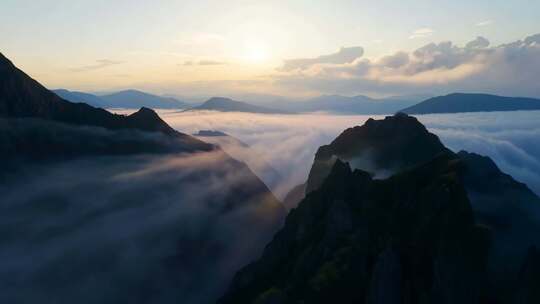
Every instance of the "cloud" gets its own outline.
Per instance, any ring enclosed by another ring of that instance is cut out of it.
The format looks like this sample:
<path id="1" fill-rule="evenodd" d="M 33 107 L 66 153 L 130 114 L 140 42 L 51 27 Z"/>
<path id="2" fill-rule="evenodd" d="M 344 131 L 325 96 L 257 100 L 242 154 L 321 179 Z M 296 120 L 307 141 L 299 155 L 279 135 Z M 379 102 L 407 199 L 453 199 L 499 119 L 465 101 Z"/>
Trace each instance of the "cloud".
<path id="1" fill-rule="evenodd" d="M 209 60 L 202 60 L 198 62 L 198 64 L 204 66 L 219 65 L 223 65 L 227 64 L 225 62 Z"/>
<path id="2" fill-rule="evenodd" d="M 185 66 L 192 66 L 196 65 L 199 66 L 213 66 L 226 65 L 227 63 L 222 61 L 208 60 L 193 61 L 189 60 L 191 61 L 186 61 L 182 64 L 180 65 Z"/>
<path id="3" fill-rule="evenodd" d="M 236 161 L 220 150 L 195 153 L 174 153 L 178 140 L 160 134 L 133 132 L 129 130 L 115 131 L 92 127 L 76 127 L 40 120 L 21 119 L 12 121 L 0 120 L 4 136 L 0 136 L 0 145 L 7 151 L 15 151 L 27 141 L 39 144 L 36 150 L 25 154 L 35 154 L 39 161 L 21 154 L 3 155 L 2 161 L 21 158 L 22 165 L 4 175 L 4 163 L 0 164 L 0 196 L 2 200 L 0 207 L 0 303 L 34 303 L 48 298 L 60 303 L 103 303 L 110 302 L 133 303 L 179 303 L 212 303 L 223 293 L 235 271 L 258 256 L 281 222 L 282 211 L 276 209 L 276 201 L 243 163 Z M 165 148 L 157 151 L 151 148 L 157 144 Z M 43 155 L 43 151 L 51 151 L 50 155 Z"/>
<path id="4" fill-rule="evenodd" d="M 409 37 L 409 39 L 426 38 L 432 36 L 434 32 L 434 30 L 429 28 L 422 28 L 415 30 Z"/>
<path id="5" fill-rule="evenodd" d="M 483 20 L 485 21 L 481 21 L 475 24 L 476 26 L 481 27 L 488 26 L 494 23 L 492 20 Z"/>
<path id="6" fill-rule="evenodd" d="M 537 84 L 537 74 L 540 69 L 540 35 L 535 35 L 510 43 L 491 47 L 487 38 L 478 37 L 462 47 L 451 42 L 430 43 L 411 52 L 400 52 L 378 59 L 359 59 L 341 64 L 319 64 L 314 61 L 303 64 L 301 70 L 282 69 L 282 73 L 273 76 L 277 87 L 301 89 L 329 94 L 376 94 L 380 95 L 429 93 L 434 94 L 444 94 L 458 91 L 463 92 L 483 92 L 504 95 L 512 95 L 540 97 L 540 88 Z"/>
<path id="7" fill-rule="evenodd" d="M 123 61 L 119 61 L 107 59 L 99 59 L 101 60 L 96 60 L 96 64 L 73 68 L 69 69 L 74 72 L 82 72 L 96 70 L 104 68 L 111 66 L 120 64 L 124 63 Z"/>
<path id="8" fill-rule="evenodd" d="M 281 197 L 295 185 L 305 182 L 315 154 L 318 147 L 329 143 L 344 130 L 352 126 L 361 125 L 370 117 L 381 118 L 381 116 L 315 114 L 281 115 L 238 113 L 194 112 L 176 113 L 165 111 L 159 114 L 172 126 L 183 131 L 193 133 L 202 129 L 221 130 L 245 142 L 263 159 L 279 172 L 284 181 L 278 194 Z M 456 152 L 463 149 L 492 157 L 505 173 L 513 175 L 518 181 L 527 183 L 531 189 L 540 195 L 540 146 L 535 144 L 540 133 L 540 122 L 537 118 L 539 111 L 528 112 L 424 115 L 418 117 L 431 131 L 438 135 L 445 144 Z"/>
<path id="9" fill-rule="evenodd" d="M 475 39 L 476 40 L 471 41 L 466 44 L 465 48 L 470 49 L 476 49 L 487 48 L 490 44 L 489 40 L 486 39 L 486 38 L 479 36 Z"/>
<path id="10" fill-rule="evenodd" d="M 318 57 L 314 58 L 305 58 L 293 59 L 285 60 L 284 65 L 278 70 L 285 71 L 298 70 L 303 70 L 317 64 L 342 64 L 351 63 L 357 59 L 363 56 L 364 52 L 363 47 L 343 47 L 337 52 L 332 54 L 326 55 L 322 55 Z"/>

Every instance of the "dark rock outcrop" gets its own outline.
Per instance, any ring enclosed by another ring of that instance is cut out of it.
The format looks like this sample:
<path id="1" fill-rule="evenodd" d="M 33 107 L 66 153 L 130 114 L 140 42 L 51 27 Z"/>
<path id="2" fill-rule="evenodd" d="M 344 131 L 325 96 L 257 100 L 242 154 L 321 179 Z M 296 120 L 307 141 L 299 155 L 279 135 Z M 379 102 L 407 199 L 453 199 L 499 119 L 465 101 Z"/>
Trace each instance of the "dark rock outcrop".
<path id="1" fill-rule="evenodd" d="M 369 119 L 363 126 L 358 126 L 345 130 L 330 144 L 319 148 L 316 154 L 314 162 L 309 174 L 306 189 L 306 194 L 318 188 L 328 174 L 336 158 L 349 162 L 356 168 L 361 168 L 370 172 L 378 172 L 383 175 L 389 175 L 423 162 L 428 161 L 441 152 L 448 151 L 436 136 L 428 131 L 416 118 L 401 114 L 389 116 L 382 120 Z"/>
<path id="2" fill-rule="evenodd" d="M 267 247 L 261 259 L 241 270 L 236 276 L 228 293 L 221 299 L 220 303 L 250 303 L 269 290 L 276 289 L 283 293 L 283 303 L 438 303 L 476 303 L 485 292 L 486 264 L 489 245 L 489 231 L 475 224 L 472 210 L 464 188 L 457 175 L 461 163 L 450 154 L 443 154 L 426 164 L 396 175 L 386 180 L 375 180 L 366 172 L 357 170 L 351 171 L 348 165 L 337 160 L 330 174 L 321 187 L 308 194 L 298 207 L 290 212 L 284 227 Z"/>

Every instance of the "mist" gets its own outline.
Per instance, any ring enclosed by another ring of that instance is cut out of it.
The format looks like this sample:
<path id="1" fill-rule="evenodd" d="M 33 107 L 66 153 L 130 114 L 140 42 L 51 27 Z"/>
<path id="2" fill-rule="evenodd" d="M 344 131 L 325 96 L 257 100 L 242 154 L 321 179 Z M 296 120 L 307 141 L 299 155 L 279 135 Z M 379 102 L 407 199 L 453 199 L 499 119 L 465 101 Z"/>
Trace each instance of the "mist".
<path id="1" fill-rule="evenodd" d="M 377 119 L 384 116 L 346 115 L 336 115 L 321 113 L 287 115 L 205 112 L 181 112 L 163 111 L 159 114 L 172 126 L 178 130 L 191 133 L 201 130 L 219 130 L 231 135 L 246 143 L 274 167 L 283 177 L 282 189 L 289 189 L 298 184 L 305 182 L 316 152 L 319 146 L 330 143 L 334 138 L 347 128 L 362 124 L 370 117 Z M 540 137 L 540 111 L 517 111 L 511 112 L 471 113 L 451 114 L 421 115 L 417 117 L 429 130 L 439 136 L 442 142 L 455 152 L 462 150 L 473 152 L 491 157 L 503 172 L 511 175 L 517 180 L 527 184 L 535 193 L 540 194 L 540 146 L 535 144 Z M 277 195 L 282 198 L 286 190 L 281 190 Z"/>
<path id="2" fill-rule="evenodd" d="M 51 303 L 178 303 L 208 303 L 214 301 L 223 292 L 232 276 L 241 267 L 258 256 L 281 222 L 282 214 L 275 207 L 275 200 L 262 183 L 258 182 L 247 167 L 220 151 L 189 154 L 159 155 L 98 156 L 37 165 L 27 164 L 11 176 L 8 182 L 0 184 L 1 203 L 0 208 L 0 298 L 3 303 L 36 303 L 45 300 Z"/>

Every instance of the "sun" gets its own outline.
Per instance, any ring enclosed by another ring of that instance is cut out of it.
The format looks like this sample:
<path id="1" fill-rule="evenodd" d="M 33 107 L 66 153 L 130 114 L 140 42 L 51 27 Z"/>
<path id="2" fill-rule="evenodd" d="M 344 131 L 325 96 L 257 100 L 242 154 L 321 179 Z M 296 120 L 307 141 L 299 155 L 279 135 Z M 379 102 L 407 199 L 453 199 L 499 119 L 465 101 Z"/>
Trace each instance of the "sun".
<path id="1" fill-rule="evenodd" d="M 267 44 L 262 41 L 258 40 L 250 40 L 245 42 L 244 51 L 244 58 L 247 62 L 255 64 L 262 63 L 266 62 L 269 58 L 269 52 Z"/>

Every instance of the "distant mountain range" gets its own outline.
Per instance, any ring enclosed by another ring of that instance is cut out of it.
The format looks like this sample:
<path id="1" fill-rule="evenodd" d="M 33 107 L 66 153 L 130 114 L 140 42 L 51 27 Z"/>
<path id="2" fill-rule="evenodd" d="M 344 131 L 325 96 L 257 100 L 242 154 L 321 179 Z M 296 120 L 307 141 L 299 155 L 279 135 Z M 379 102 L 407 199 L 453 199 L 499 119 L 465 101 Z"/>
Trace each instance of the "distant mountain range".
<path id="1" fill-rule="evenodd" d="M 109 108 L 139 108 L 144 107 L 156 109 L 184 109 L 192 106 L 192 105 L 172 97 L 167 97 L 159 96 L 136 90 L 126 90 L 105 95 L 96 95 L 82 92 L 70 91 L 63 89 L 52 90 L 53 92 L 65 99 L 72 102 L 83 102 L 96 107 Z"/>
<path id="2" fill-rule="evenodd" d="M 202 105 L 191 108 L 185 111 L 198 111 L 205 110 L 225 112 L 245 112 L 252 113 L 275 114 L 290 114 L 286 111 L 273 109 L 260 106 L 253 105 L 245 102 L 237 101 L 228 98 L 220 97 L 213 97 L 202 104 Z"/>
<path id="3" fill-rule="evenodd" d="M 390 114 L 394 113 L 401 109 L 415 104 L 424 99 L 424 96 L 395 97 L 380 99 L 376 99 L 361 95 L 351 97 L 336 95 L 324 95 L 310 99 L 287 104 L 282 104 L 283 109 L 298 112 L 315 112 L 319 111 L 340 114 L 362 114 L 367 115 Z"/>
<path id="4" fill-rule="evenodd" d="M 485 94 L 475 94 L 456 93 L 443 96 L 433 97 L 417 104 L 403 109 L 400 111 L 409 114 L 451 113 L 478 112 L 505 111 L 530 110 L 540 110 L 540 99 L 513 97 L 507 97 Z"/>

